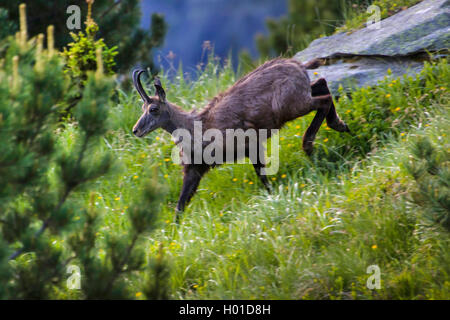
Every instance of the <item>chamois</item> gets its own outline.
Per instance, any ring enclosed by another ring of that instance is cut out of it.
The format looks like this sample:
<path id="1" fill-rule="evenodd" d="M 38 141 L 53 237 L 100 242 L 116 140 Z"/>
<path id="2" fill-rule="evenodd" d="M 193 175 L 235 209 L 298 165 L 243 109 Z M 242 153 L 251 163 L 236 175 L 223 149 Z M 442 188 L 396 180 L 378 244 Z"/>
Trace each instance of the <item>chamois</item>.
<path id="1" fill-rule="evenodd" d="M 166 100 L 166 95 L 159 79 L 155 76 L 154 85 L 156 92 L 156 96 L 148 96 L 144 90 L 140 81 L 140 77 L 144 70 L 134 70 L 133 75 L 133 82 L 144 103 L 142 107 L 143 114 L 133 128 L 133 134 L 138 137 L 142 137 L 160 127 L 171 134 L 177 129 L 185 129 L 192 133 L 194 128 L 194 121 L 201 121 L 203 132 L 209 129 L 217 129 L 224 133 L 226 129 L 259 130 L 279 129 L 287 122 L 307 114 L 315 110 L 317 113 L 303 136 L 303 149 L 309 156 L 312 152 L 314 139 L 324 119 L 329 127 L 340 132 L 350 132 L 348 127 L 337 115 L 333 100 L 325 79 L 321 78 L 311 84 L 306 69 L 315 69 L 321 64 L 317 59 L 305 64 L 293 59 L 285 59 L 277 58 L 263 64 L 237 81 L 232 87 L 213 98 L 205 108 L 198 112 L 187 112 Z M 197 163 L 183 163 L 184 173 L 182 190 L 177 205 L 177 214 L 183 210 L 196 191 L 202 176 L 212 167 L 217 164 Z M 266 188 L 270 191 L 270 185 L 264 171 L 264 163 L 258 159 L 252 162 L 257 175 Z M 193 152 L 193 150 L 182 150 L 182 152 Z M 248 147 L 244 146 L 248 157 Z M 201 144 L 203 148 L 208 144 Z"/>

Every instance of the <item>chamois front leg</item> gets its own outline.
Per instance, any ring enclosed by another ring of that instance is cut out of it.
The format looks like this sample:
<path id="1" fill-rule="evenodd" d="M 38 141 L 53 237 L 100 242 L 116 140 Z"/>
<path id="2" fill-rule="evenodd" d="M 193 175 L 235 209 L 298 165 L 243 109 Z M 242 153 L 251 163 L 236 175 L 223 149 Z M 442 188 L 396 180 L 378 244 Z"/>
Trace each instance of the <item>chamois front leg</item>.
<path id="1" fill-rule="evenodd" d="M 180 214 L 183 211 L 186 205 L 190 200 L 196 191 L 202 177 L 208 169 L 208 167 L 204 165 L 186 165 L 185 168 L 183 182 L 182 190 L 180 195 L 176 209 L 177 213 L 177 222 Z"/>
<path id="2" fill-rule="evenodd" d="M 255 155 L 250 155 L 250 159 L 253 165 L 255 171 L 258 177 L 261 181 L 268 192 L 271 193 L 272 189 L 271 184 L 270 184 L 264 171 L 265 167 L 264 154 L 264 147 L 258 142 L 257 154 L 255 160 Z"/>
<path id="3" fill-rule="evenodd" d="M 271 185 L 268 180 L 266 175 L 264 174 L 263 174 L 262 170 L 264 170 L 265 166 L 265 165 L 260 162 L 256 163 L 253 163 L 254 168 L 257 175 L 261 181 L 268 192 L 271 193 L 272 189 Z"/>

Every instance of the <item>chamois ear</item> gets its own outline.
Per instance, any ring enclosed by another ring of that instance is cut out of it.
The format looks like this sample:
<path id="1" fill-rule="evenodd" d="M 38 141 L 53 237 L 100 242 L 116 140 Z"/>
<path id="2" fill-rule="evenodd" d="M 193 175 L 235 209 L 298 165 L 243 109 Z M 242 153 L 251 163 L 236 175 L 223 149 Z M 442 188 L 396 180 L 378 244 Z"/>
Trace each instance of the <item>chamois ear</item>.
<path id="1" fill-rule="evenodd" d="M 158 77 L 155 77 L 154 83 L 155 89 L 156 87 L 156 92 L 161 102 L 165 103 L 166 101 L 166 95 L 164 90 Z"/>

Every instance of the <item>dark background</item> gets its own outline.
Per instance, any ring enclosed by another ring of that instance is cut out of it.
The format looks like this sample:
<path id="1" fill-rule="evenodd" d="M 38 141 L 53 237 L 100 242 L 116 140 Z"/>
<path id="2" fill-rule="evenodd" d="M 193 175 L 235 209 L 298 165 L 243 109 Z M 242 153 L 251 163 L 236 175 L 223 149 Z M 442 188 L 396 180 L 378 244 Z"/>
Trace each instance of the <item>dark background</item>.
<path id="1" fill-rule="evenodd" d="M 141 0 L 142 14 L 141 26 L 146 29 L 149 27 L 151 13 L 156 12 L 164 14 L 165 19 L 169 27 L 162 49 L 155 50 L 155 62 L 161 61 L 162 65 L 167 69 L 169 60 L 176 68 L 180 59 L 186 72 L 192 71 L 201 60 L 204 41 L 211 41 L 216 55 L 225 59 L 231 51 L 234 65 L 237 65 L 237 56 L 240 50 L 247 49 L 253 57 L 257 57 L 257 53 L 254 38 L 257 33 L 267 34 L 267 29 L 265 23 L 267 17 L 279 17 L 287 13 L 287 1 L 283 0 L 158 0 Z M 171 61 L 167 57 L 171 50 L 176 57 Z"/>

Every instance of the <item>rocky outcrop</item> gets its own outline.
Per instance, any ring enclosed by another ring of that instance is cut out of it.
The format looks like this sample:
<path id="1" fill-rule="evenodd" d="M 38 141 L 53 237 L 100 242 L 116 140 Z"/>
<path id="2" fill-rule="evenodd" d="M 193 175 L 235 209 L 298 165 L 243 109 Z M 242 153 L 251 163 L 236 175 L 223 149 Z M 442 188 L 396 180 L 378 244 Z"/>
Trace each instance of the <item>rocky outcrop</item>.
<path id="1" fill-rule="evenodd" d="M 428 59 L 428 53 L 436 53 L 447 54 L 450 47 L 450 0 L 424 0 L 416 5 L 398 13 L 380 22 L 380 28 L 376 29 L 367 27 L 352 33 L 341 33 L 331 36 L 318 39 L 312 42 L 309 47 L 295 55 L 296 59 L 306 62 L 316 58 L 322 58 L 327 63 L 318 69 L 310 71 L 310 78 L 325 77 L 335 95 L 339 84 L 349 90 L 358 87 L 375 84 L 386 76 L 388 68 L 392 71 L 392 76 L 396 77 L 408 73 L 416 73 L 422 69 L 424 60 Z"/>

